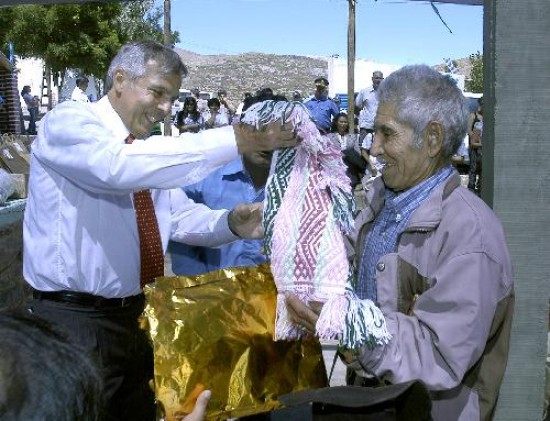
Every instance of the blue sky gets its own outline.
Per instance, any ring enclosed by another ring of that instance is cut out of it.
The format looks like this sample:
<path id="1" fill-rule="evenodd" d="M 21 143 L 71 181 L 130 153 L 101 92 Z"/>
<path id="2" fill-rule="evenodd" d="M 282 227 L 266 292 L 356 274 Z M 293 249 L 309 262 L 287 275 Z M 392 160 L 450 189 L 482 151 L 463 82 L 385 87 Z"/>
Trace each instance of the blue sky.
<path id="1" fill-rule="evenodd" d="M 329 56 L 337 53 L 342 59 L 347 56 L 348 0 L 171 0 L 172 14 L 172 30 L 179 30 L 181 42 L 176 46 L 201 54 L 235 54 L 249 52 L 318 56 Z M 358 0 L 356 8 L 356 57 L 381 63 L 398 64 L 425 63 L 431 65 L 442 63 L 444 57 L 461 58 L 482 50 L 482 32 L 483 10 L 481 6 L 459 5 L 436 3 L 437 8 L 452 32 L 447 29 L 434 12 L 429 2 L 400 0 Z M 163 0 L 155 0 L 162 6 Z"/>

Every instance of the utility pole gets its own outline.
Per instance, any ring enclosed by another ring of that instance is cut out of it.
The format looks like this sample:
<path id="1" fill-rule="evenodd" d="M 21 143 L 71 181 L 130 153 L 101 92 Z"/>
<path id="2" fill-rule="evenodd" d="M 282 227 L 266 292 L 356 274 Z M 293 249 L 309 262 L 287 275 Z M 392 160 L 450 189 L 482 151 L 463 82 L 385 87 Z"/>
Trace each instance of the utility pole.
<path id="1" fill-rule="evenodd" d="M 348 38 L 348 56 L 347 60 L 348 86 L 348 101 L 349 129 L 350 133 L 354 133 L 355 129 L 354 112 L 355 114 L 354 95 L 354 79 L 355 57 L 355 38 L 356 34 L 355 25 L 355 12 L 356 0 L 348 0 L 349 4 Z"/>
<path id="2" fill-rule="evenodd" d="M 171 45 L 171 7 L 170 0 L 164 0 L 164 45 L 169 46 Z M 164 119 L 164 136 L 172 136 L 172 124 L 171 111 Z"/>

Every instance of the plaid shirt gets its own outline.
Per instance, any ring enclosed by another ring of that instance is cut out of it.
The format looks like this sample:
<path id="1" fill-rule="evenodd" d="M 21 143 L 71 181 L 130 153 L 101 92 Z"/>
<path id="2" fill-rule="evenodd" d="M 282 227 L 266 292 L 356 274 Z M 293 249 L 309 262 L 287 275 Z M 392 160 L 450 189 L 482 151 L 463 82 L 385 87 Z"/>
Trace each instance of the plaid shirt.
<path id="1" fill-rule="evenodd" d="M 380 258 L 385 255 L 396 251 L 399 236 L 406 228 L 413 213 L 429 195 L 433 189 L 446 180 L 454 170 L 450 167 L 445 167 L 421 183 L 398 195 L 393 191 L 386 189 L 384 207 L 375 219 L 371 229 L 365 238 L 365 242 L 359 264 L 359 273 L 356 292 L 361 299 L 370 299 L 376 303 L 377 298 L 376 273 L 376 265 Z"/>

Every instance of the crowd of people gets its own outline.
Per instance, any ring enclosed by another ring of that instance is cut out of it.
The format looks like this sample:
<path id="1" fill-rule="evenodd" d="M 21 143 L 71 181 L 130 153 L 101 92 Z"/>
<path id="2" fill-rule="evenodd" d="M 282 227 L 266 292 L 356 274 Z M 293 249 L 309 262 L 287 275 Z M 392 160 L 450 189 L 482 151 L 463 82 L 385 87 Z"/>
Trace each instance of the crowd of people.
<path id="1" fill-rule="evenodd" d="M 142 286 L 163 275 L 165 251 L 170 250 L 175 274 L 194 275 L 225 267 L 258 265 L 267 261 L 262 251 L 262 204 L 274 149 L 293 147 L 298 142 L 293 125 L 274 123 L 258 128 L 238 123 L 238 116 L 257 101 L 288 101 L 269 88 L 243 95 L 243 102 L 236 106 L 221 89 L 217 97 L 204 102 L 194 89 L 176 118 L 178 137 L 149 136 L 156 122 L 168 115 L 188 69 L 173 50 L 154 42 L 135 42 L 123 46 L 111 63 L 107 75 L 107 94 L 97 102 L 88 102 L 76 91 L 75 100 L 61 103 L 45 116 L 43 128 L 33 144 L 29 192 L 24 221 L 24 277 L 33 292 L 25 315 L 0 315 L 0 347 L 30 374 L 17 378 L 9 373 L 10 362 L 0 363 L 3 390 L 24 390 L 30 398 L 24 402 L 9 393 L 0 395 L 0 410 L 22 420 L 54 396 L 39 394 L 28 378 L 32 373 L 54 392 L 52 371 L 68 372 L 61 384 L 68 389 L 51 419 L 155 420 L 155 404 L 150 382 L 153 377 L 153 355 L 150 342 L 137 323 L 145 304 Z M 431 393 L 433 420 L 492 419 L 506 365 L 514 300 L 512 271 L 503 229 L 497 217 L 482 200 L 462 185 L 453 164 L 467 134 L 471 136 L 470 165 L 474 162 L 475 180 L 471 188 L 479 193 L 478 157 L 481 149 L 481 106 L 473 119 L 462 93 L 450 79 L 425 65 L 406 66 L 385 78 L 379 70 L 372 74 L 372 85 L 357 94 L 359 133 L 349 133 L 349 117 L 328 95 L 328 79 L 316 78 L 314 95 L 304 100 L 296 91 L 289 100 L 303 102 L 320 132 L 338 142 L 354 188 L 367 176 L 366 203 L 356 215 L 355 232 L 349 240 L 350 259 L 357 270 L 356 295 L 375 302 L 384 314 L 391 338 L 388 344 L 341 351 L 352 385 L 367 386 L 422 380 Z M 314 333 L 320 308 L 288 295 L 286 303 L 293 322 Z M 186 421 L 202 419 L 210 395 L 207 390 L 199 397 L 195 410 Z M 34 362 L 14 354 L 21 345 L 35 355 Z M 50 354 L 34 350 L 51 343 Z M 49 368 L 32 365 L 44 362 Z"/>

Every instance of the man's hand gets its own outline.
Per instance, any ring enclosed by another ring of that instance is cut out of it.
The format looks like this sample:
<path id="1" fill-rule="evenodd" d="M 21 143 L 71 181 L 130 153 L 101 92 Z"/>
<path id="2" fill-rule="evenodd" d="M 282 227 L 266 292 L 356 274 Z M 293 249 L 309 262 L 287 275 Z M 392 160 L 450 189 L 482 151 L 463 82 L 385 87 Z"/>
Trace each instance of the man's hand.
<path id="1" fill-rule="evenodd" d="M 313 334 L 315 333 L 316 324 L 323 306 L 323 304 L 318 302 L 312 302 L 307 305 L 304 303 L 294 294 L 287 292 L 285 295 L 285 300 L 290 320 L 295 324 L 303 327 L 309 332 Z"/>
<path id="2" fill-rule="evenodd" d="M 204 390 L 198 397 L 195 406 L 192 412 L 184 418 L 183 417 L 182 421 L 203 421 L 205 418 L 206 409 L 212 393 L 208 390 Z"/>
<path id="3" fill-rule="evenodd" d="M 287 147 L 294 147 L 297 143 L 297 138 L 294 129 L 293 124 L 289 123 L 282 125 L 278 120 L 263 127 L 259 130 L 249 125 L 238 122 L 233 124 L 236 141 L 239 153 L 246 153 L 271 150 Z"/>
<path id="4" fill-rule="evenodd" d="M 253 203 L 251 204 L 240 204 L 235 206 L 230 212 L 228 218 L 229 227 L 232 232 L 242 238 L 249 239 L 260 239 L 264 237 L 264 232 L 262 223 L 263 211 L 263 203 Z"/>

